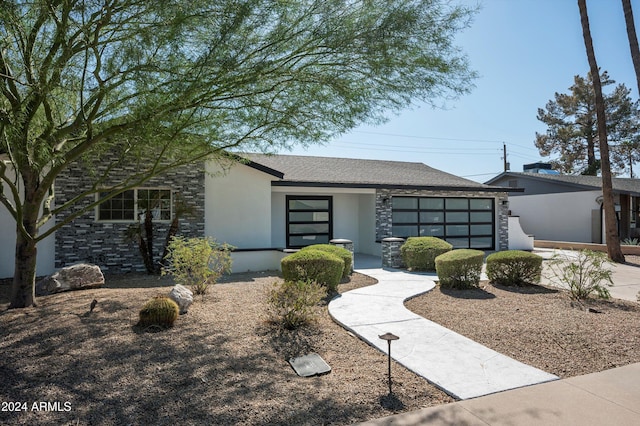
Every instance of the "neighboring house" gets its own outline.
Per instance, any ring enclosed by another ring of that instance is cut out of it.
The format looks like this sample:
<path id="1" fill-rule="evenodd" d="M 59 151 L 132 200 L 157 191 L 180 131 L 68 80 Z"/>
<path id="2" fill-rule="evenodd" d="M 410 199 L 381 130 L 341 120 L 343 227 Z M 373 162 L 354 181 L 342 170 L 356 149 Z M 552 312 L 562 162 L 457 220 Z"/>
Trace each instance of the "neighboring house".
<path id="1" fill-rule="evenodd" d="M 543 240 L 594 243 L 603 243 L 604 230 L 601 176 L 568 175 L 536 173 L 505 172 L 486 182 L 487 184 L 513 188 L 523 188 L 524 192 L 516 192 L 509 200 L 509 208 L 512 214 L 520 216 L 520 223 L 526 232 L 534 235 L 536 239 Z M 640 179 L 620 178 L 613 178 L 612 186 L 614 190 L 619 234 L 621 238 L 640 237 Z"/>
<path id="2" fill-rule="evenodd" d="M 286 249 L 294 249 L 339 238 L 353 240 L 355 252 L 381 256 L 381 239 L 392 236 L 434 235 L 445 239 L 458 248 L 474 248 L 490 251 L 508 249 L 508 189 L 481 184 L 434 169 L 422 163 L 281 155 L 242 154 L 247 161 L 224 167 L 209 162 L 203 167 L 184 167 L 150 180 L 141 187 L 124 193 L 62 227 L 55 235 L 55 264 L 50 265 L 50 270 L 83 261 L 99 264 L 108 274 L 144 269 L 137 247 L 123 238 L 126 228 L 137 221 L 148 199 L 158 200 L 153 211 L 157 230 L 154 243 L 158 252 L 164 241 L 177 198 L 184 200 L 193 207 L 193 214 L 180 218 L 180 233 L 187 236 L 212 236 L 218 241 L 233 244 L 234 271 L 277 269 Z M 89 185 L 83 171 L 79 168 L 69 170 L 56 181 L 56 201 L 67 200 Z M 127 170 L 112 170 L 109 175 L 114 182 L 126 178 Z M 9 276 L 13 271 L 0 270 L 0 276 Z"/>

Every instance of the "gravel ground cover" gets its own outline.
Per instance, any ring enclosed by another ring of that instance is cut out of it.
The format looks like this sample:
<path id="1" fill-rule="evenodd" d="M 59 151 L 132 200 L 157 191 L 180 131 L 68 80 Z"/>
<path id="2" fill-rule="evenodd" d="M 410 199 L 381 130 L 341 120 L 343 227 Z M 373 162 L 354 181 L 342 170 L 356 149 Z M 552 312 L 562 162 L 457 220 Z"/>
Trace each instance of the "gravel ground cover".
<path id="1" fill-rule="evenodd" d="M 268 321 L 265 292 L 278 277 L 275 273 L 234 274 L 211 288 L 208 295 L 196 299 L 188 314 L 180 317 L 173 328 L 153 334 L 136 328 L 137 312 L 148 298 L 169 291 L 172 279 L 133 274 L 108 278 L 105 288 L 66 293 L 38 298 L 39 307 L 8 311 L 9 281 L 0 281 L 0 402 L 8 411 L 0 411 L 0 424 L 134 425 L 143 424 L 344 425 L 454 401 L 448 395 L 394 362 L 392 366 L 394 396 L 387 394 L 387 356 L 358 339 L 333 322 L 324 305 L 315 324 L 296 331 L 284 330 Z M 640 303 L 617 301 L 592 301 L 583 306 L 572 304 L 565 292 L 540 286 L 509 288 L 483 283 L 480 289 L 468 291 L 435 290 L 406 302 L 408 309 L 509 356 L 562 377 L 580 375 L 640 361 Z M 290 357 L 316 352 L 332 367 L 332 372 L 321 377 L 298 378 L 287 362 Z M 339 293 L 375 283 L 374 279 L 355 273 L 350 282 L 339 285 Z M 93 299 L 99 302 L 91 314 L 89 307 Z M 626 259 L 640 266 L 639 258 Z"/>
<path id="2" fill-rule="evenodd" d="M 169 293 L 171 279 L 134 275 L 108 278 L 105 288 L 65 293 L 38 298 L 39 307 L 7 311 L 9 284 L 0 284 L 0 402 L 27 402 L 27 412 L 0 412 L 0 424 L 45 425 L 204 425 L 318 425 L 327 424 L 344 425 L 453 401 L 451 397 L 396 363 L 392 365 L 394 397 L 388 395 L 387 356 L 351 335 L 331 320 L 325 304 L 315 325 L 296 331 L 284 330 L 270 323 L 266 313 L 265 292 L 276 279 L 275 273 L 235 274 L 211 288 L 208 296 L 197 298 L 187 314 L 179 318 L 173 328 L 155 334 L 136 330 L 137 312 L 146 300 L 159 293 Z M 298 377 L 287 362 L 290 357 L 316 352 L 333 368 L 329 374 L 310 378 Z M 374 279 L 355 273 L 350 282 L 339 285 L 340 292 L 375 283 Z M 33 411 L 33 403 L 58 403 L 59 411 Z M 98 301 L 94 311 L 88 312 L 93 299 Z"/>

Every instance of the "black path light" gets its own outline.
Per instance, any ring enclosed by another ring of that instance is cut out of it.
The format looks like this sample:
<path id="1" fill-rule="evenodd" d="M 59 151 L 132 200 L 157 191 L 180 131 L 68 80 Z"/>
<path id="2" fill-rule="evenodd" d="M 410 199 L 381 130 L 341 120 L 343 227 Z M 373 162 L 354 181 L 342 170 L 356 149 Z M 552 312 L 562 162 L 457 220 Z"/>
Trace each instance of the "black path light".
<path id="1" fill-rule="evenodd" d="M 392 392 L 391 369 L 391 341 L 400 339 L 399 338 L 399 337 L 391 333 L 386 333 L 384 334 L 379 336 L 380 339 L 385 340 L 388 342 L 388 377 L 389 393 L 391 396 Z"/>

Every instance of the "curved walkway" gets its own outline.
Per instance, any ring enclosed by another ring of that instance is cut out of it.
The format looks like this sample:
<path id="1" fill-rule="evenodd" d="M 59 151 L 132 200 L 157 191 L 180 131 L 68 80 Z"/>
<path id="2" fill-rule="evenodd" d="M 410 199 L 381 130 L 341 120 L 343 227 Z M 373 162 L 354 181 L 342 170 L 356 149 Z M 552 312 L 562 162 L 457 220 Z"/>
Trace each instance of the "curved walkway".
<path id="1" fill-rule="evenodd" d="M 369 268 L 358 265 L 356 271 L 378 279 L 378 284 L 346 292 L 329 303 L 329 312 L 334 320 L 373 346 L 386 353 L 388 344 L 378 336 L 390 332 L 400 338 L 391 343 L 391 354 L 393 359 L 458 399 L 467 399 L 502 391 L 554 380 L 558 377 L 522 363 L 499 353 L 413 313 L 404 307 L 404 301 L 433 289 L 435 274 L 417 274 L 395 269 Z"/>

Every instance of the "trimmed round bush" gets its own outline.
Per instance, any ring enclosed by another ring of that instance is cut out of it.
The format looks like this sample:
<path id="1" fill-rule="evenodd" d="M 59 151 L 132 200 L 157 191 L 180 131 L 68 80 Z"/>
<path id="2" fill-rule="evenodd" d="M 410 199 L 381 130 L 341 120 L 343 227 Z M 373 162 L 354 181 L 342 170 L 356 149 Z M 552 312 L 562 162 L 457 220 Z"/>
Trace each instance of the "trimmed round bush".
<path id="1" fill-rule="evenodd" d="M 281 264 L 282 271 L 285 281 L 314 281 L 324 286 L 330 291 L 336 291 L 344 269 L 344 261 L 339 257 L 331 253 L 318 250 L 308 249 L 306 250 L 301 250 L 282 259 Z"/>
<path id="2" fill-rule="evenodd" d="M 435 259 L 436 269 L 441 288 L 454 288 L 465 289 L 477 287 L 479 284 L 484 258 L 484 252 L 479 250 L 468 249 L 452 250 L 439 256 Z"/>
<path id="3" fill-rule="evenodd" d="M 343 260 L 344 266 L 342 274 L 342 278 L 347 278 L 351 274 L 352 264 L 352 256 L 350 251 L 342 247 L 340 247 L 330 244 L 317 244 L 308 246 L 302 249 L 302 251 L 307 250 L 318 250 L 333 254 L 337 256 Z"/>
<path id="4" fill-rule="evenodd" d="M 488 256 L 486 262 L 486 273 L 490 281 L 496 284 L 508 286 L 521 286 L 531 284 L 539 284 L 542 270 L 542 257 L 532 253 L 518 250 L 508 250 L 494 253 Z"/>
<path id="5" fill-rule="evenodd" d="M 142 327 L 156 326 L 163 327 L 171 327 L 179 315 L 179 307 L 173 300 L 166 296 L 156 296 L 148 301 L 141 309 L 139 313 L 139 321 L 138 325 Z"/>
<path id="6" fill-rule="evenodd" d="M 435 259 L 440 255 L 452 250 L 453 246 L 445 241 L 435 237 L 409 237 L 405 243 L 401 246 L 401 254 L 403 261 L 407 268 L 414 270 L 420 270 L 435 271 Z"/>

